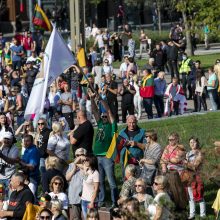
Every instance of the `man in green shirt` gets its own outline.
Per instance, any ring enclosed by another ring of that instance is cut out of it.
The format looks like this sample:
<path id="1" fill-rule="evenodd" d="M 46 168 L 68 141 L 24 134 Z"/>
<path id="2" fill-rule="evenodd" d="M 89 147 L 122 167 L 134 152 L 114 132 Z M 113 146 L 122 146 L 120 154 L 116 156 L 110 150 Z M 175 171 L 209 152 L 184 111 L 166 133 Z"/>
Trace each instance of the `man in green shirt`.
<path id="1" fill-rule="evenodd" d="M 104 100 L 100 100 L 101 104 L 105 107 L 106 113 L 102 113 L 102 115 L 100 115 L 99 111 L 95 102 L 94 97 L 90 92 L 89 94 L 91 99 L 92 109 L 95 118 L 97 122 L 97 131 L 94 144 L 93 149 L 94 154 L 97 156 L 98 160 L 98 165 L 100 177 L 100 182 L 99 203 L 99 207 L 104 206 L 105 194 L 105 176 L 107 176 L 108 182 L 110 186 L 111 193 L 112 205 L 113 207 L 117 205 L 118 196 L 118 192 L 114 170 L 114 161 L 111 159 L 106 158 L 106 154 L 111 144 L 114 133 L 117 131 L 117 123 L 112 114 L 108 105 Z"/>

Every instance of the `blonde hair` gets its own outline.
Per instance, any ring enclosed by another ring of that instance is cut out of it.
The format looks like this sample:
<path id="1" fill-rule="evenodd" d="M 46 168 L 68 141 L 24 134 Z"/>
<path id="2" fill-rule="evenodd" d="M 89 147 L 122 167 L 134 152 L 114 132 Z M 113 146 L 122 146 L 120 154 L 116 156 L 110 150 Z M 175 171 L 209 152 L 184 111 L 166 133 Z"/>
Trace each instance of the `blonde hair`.
<path id="1" fill-rule="evenodd" d="M 166 188 L 168 184 L 168 180 L 166 176 L 160 175 L 159 175 L 155 177 L 155 182 L 156 180 L 158 184 L 159 183 L 162 187 L 164 190 Z"/>
<path id="2" fill-rule="evenodd" d="M 63 130 L 62 125 L 58 122 L 54 122 L 52 125 L 52 133 L 51 131 L 50 136 L 57 134 L 59 134 L 61 137 L 63 134 Z"/>
<path id="3" fill-rule="evenodd" d="M 55 169 L 59 170 L 60 169 L 60 165 L 59 158 L 58 158 L 54 156 L 50 156 L 48 157 L 47 157 L 45 161 L 45 165 L 47 170 L 50 169 Z"/>

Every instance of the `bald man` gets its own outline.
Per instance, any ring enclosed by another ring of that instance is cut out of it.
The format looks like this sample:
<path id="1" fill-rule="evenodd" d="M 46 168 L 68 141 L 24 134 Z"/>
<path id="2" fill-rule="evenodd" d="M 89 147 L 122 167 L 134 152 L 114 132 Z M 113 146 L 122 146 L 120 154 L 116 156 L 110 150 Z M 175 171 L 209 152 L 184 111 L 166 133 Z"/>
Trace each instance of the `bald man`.
<path id="1" fill-rule="evenodd" d="M 94 131 L 93 127 L 90 121 L 87 119 L 86 112 L 82 111 L 78 111 L 77 114 L 77 118 L 78 124 L 79 126 L 70 133 L 70 142 L 73 146 L 72 147 L 74 155 L 75 155 L 75 151 L 79 148 L 83 148 L 87 150 L 87 154 L 91 154 L 92 152 L 92 148 Z"/>

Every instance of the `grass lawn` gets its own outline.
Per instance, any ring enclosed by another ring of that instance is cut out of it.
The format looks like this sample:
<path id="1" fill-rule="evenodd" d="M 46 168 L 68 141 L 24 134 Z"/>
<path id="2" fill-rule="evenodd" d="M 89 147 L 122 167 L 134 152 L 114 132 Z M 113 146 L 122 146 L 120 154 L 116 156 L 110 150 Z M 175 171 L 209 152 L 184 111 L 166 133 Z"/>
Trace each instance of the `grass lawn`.
<path id="1" fill-rule="evenodd" d="M 195 61 L 198 60 L 202 61 L 201 62 L 203 67 L 206 69 L 212 65 L 214 65 L 215 61 L 220 58 L 220 54 L 218 53 L 219 54 L 203 55 L 199 55 L 190 57 Z M 142 60 L 136 59 L 137 65 L 138 63 L 139 68 L 143 67 L 146 63 L 147 62 L 146 59 L 140 59 Z M 117 61 L 118 62 L 114 62 L 113 65 L 114 68 L 119 68 L 121 63 Z"/>
<path id="2" fill-rule="evenodd" d="M 216 195 L 218 188 L 216 185 L 209 181 L 209 179 L 216 166 L 220 163 L 220 157 L 215 154 L 213 142 L 216 140 L 220 140 L 220 112 L 210 112 L 206 114 L 193 115 L 186 117 L 170 118 L 165 120 L 153 121 L 149 121 L 139 124 L 139 126 L 147 130 L 151 129 L 155 129 L 158 133 L 158 141 L 164 148 L 168 143 L 167 139 L 169 133 L 175 131 L 179 133 L 181 139 L 180 143 L 184 144 L 188 151 L 189 149 L 188 139 L 192 136 L 198 137 L 201 143 L 202 148 L 205 158 L 204 167 L 203 165 L 202 175 L 205 185 L 205 197 L 207 208 L 208 219 L 214 219 L 213 209 L 211 207 Z M 121 168 L 117 163 L 116 168 L 116 176 L 119 186 L 123 185 L 122 184 L 121 179 Z M 110 202 L 109 188 L 107 197 Z M 197 207 L 197 213 L 199 213 L 199 207 Z M 120 129 L 123 127 L 121 125 Z"/>

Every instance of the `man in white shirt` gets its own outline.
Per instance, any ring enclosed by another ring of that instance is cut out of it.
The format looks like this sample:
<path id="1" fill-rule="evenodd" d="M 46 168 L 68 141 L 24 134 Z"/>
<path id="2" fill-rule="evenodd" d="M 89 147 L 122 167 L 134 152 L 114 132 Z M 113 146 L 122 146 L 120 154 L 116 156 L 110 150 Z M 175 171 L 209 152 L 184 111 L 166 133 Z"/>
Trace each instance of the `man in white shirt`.
<path id="1" fill-rule="evenodd" d="M 99 51 L 102 57 L 103 57 L 105 46 L 104 48 L 104 44 L 102 32 L 101 30 L 98 30 L 98 34 L 95 39 L 95 41 L 93 46 L 95 47 L 97 43 L 98 45 Z"/>

